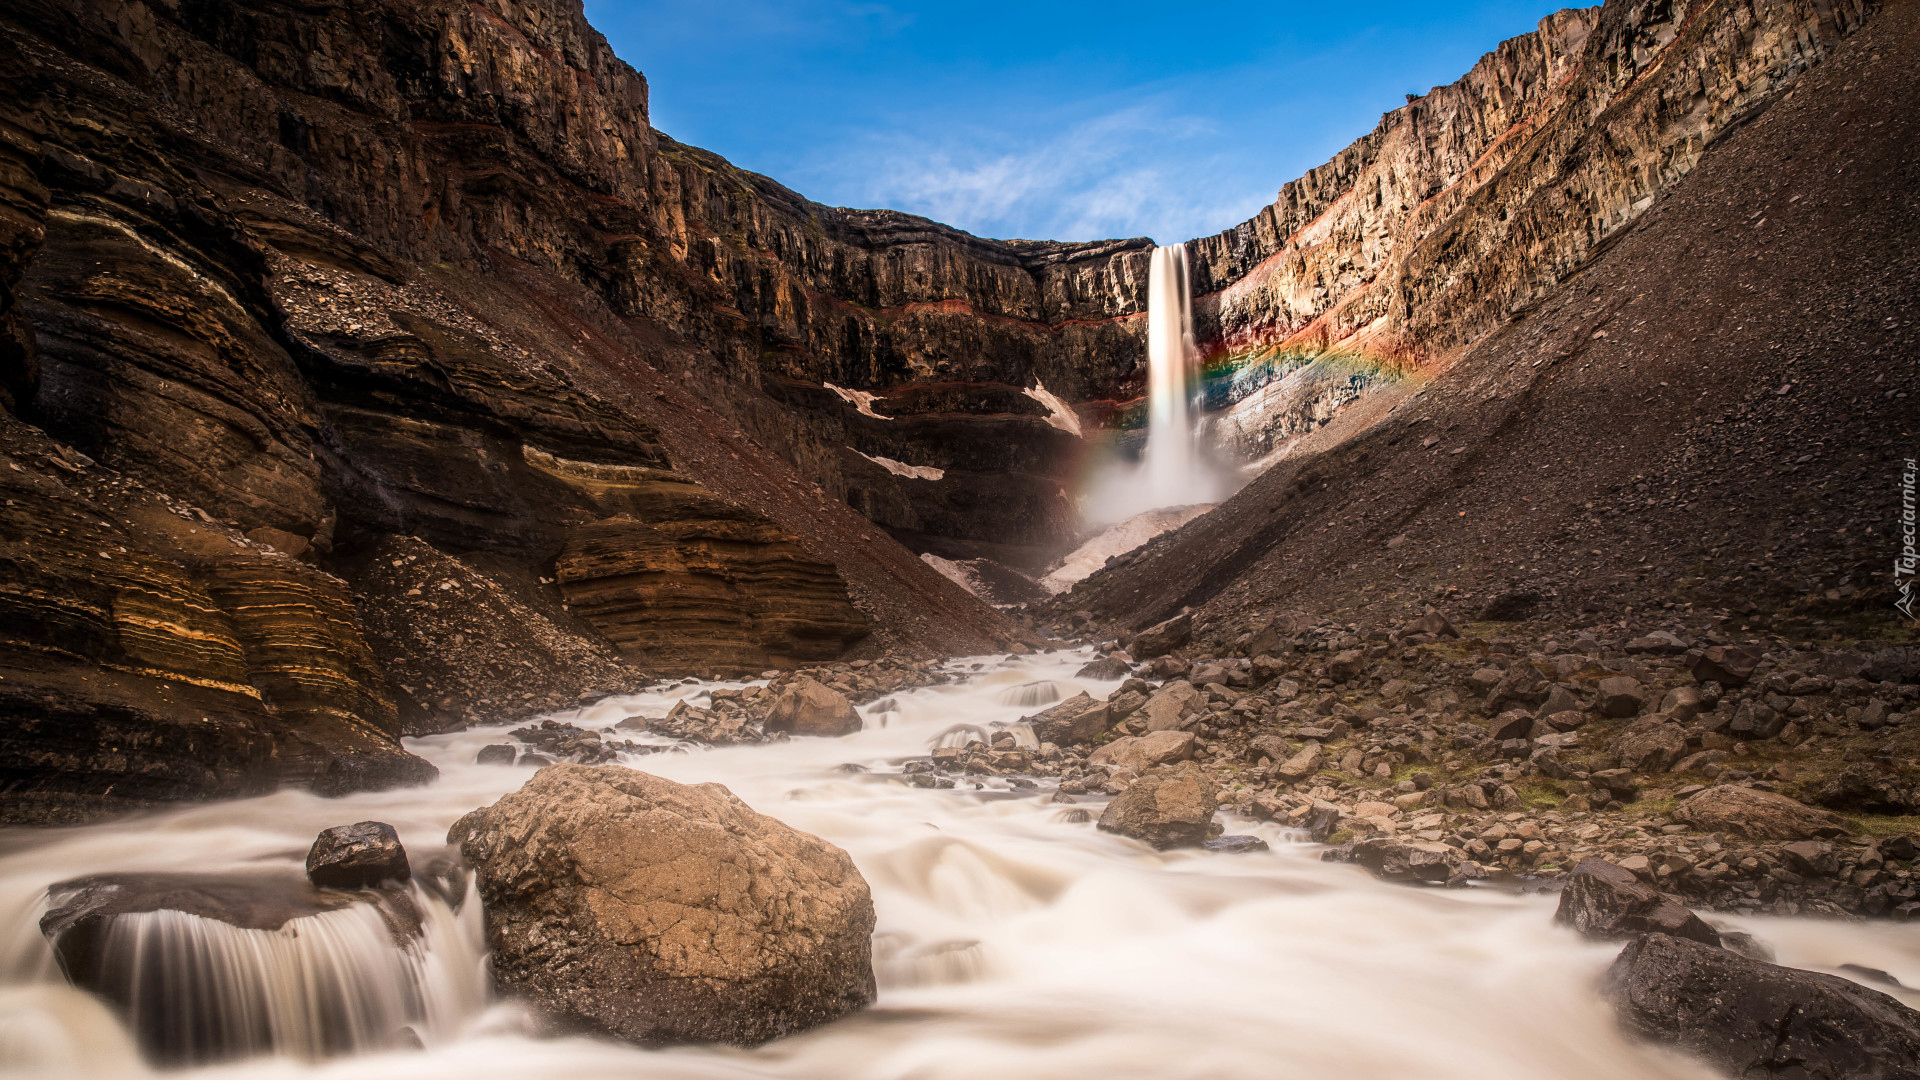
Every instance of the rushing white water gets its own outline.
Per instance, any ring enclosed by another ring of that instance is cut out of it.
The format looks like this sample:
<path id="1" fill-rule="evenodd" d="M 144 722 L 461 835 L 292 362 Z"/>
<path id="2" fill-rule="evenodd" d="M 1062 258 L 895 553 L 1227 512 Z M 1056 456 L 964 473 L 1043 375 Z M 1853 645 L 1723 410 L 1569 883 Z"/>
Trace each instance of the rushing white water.
<path id="1" fill-rule="evenodd" d="M 1552 898 L 1485 889 L 1420 889 L 1378 882 L 1356 867 L 1330 864 L 1268 824 L 1232 819 L 1229 831 L 1263 835 L 1275 850 L 1241 856 L 1159 851 L 1094 829 L 1097 804 L 1063 805 L 992 779 L 983 790 L 910 788 L 893 776 L 901 760 L 1029 713 L 1044 700 L 1114 686 L 1073 677 L 1085 653 L 985 661 L 967 683 L 902 693 L 867 708 L 867 729 L 854 736 L 650 755 L 629 763 L 678 781 L 721 781 L 755 808 L 845 847 L 872 886 L 879 920 L 874 951 L 881 998 L 862 1014 L 753 1050 L 690 1047 L 655 1052 L 585 1039 L 536 1039 L 514 1006 L 463 998 L 461 971 L 421 992 L 446 1007 L 419 1032 L 426 1046 L 307 1062 L 293 1052 L 195 1071 L 211 1077 L 566 1078 L 790 1077 L 847 1079 L 983 1077 L 1434 1078 L 1709 1078 L 1709 1069 L 1623 1038 L 1595 987 L 1617 947 L 1588 942 L 1551 923 Z M 127 1076 L 145 1071 L 113 1017 L 90 998 L 59 985 L 35 927 L 48 883 L 96 872 L 296 866 L 320 828 L 371 818 L 394 824 L 418 864 L 438 850 L 453 819 L 524 783 L 532 769 L 472 765 L 477 749 L 503 736 L 495 727 L 409 742 L 443 769 L 440 782 L 421 788 L 328 800 L 295 791 L 80 829 L 0 834 L 0 961 L 11 985 L 0 987 L 0 1070 L 11 1076 Z M 1920 927 L 1750 918 L 1737 923 L 1777 948 L 1782 963 L 1826 969 L 1857 962 L 1920 985 Z M 639 711 L 657 716 L 701 686 L 604 702 L 561 718 L 600 727 Z M 431 928 L 422 964 L 473 968 L 452 931 L 435 940 Z"/>

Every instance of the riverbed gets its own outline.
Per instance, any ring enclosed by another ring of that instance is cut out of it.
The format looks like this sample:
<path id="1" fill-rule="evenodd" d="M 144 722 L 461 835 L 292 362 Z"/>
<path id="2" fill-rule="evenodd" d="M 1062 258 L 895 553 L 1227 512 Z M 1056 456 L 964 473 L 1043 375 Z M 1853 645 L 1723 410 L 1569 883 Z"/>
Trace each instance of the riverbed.
<path id="1" fill-rule="evenodd" d="M 693 1077 L 916 1078 L 1209 1077 L 1514 1080 L 1713 1077 L 1709 1068 L 1623 1037 L 1596 989 L 1618 946 L 1587 941 L 1551 921 L 1555 898 L 1505 887 L 1421 888 L 1378 882 L 1357 866 L 1321 862 L 1320 847 L 1271 824 L 1225 815 L 1228 831 L 1265 838 L 1268 852 L 1159 851 L 1095 829 L 1099 799 L 1053 802 L 1051 789 L 1021 790 L 998 778 L 942 790 L 903 784 L 900 764 L 971 727 L 987 730 L 1083 689 L 1102 696 L 1117 684 L 1074 678 L 1084 653 L 953 660 L 954 682 L 900 693 L 864 708 L 866 730 L 848 737 L 628 755 L 625 764 L 681 782 L 720 782 L 757 810 L 847 849 L 874 891 L 877 1004 L 847 1019 L 752 1050 L 707 1047 L 646 1050 L 585 1038 L 542 1038 L 522 1008 L 487 992 L 477 899 L 454 911 L 420 890 L 430 932 L 418 974 L 429 1008 L 413 1028 L 422 1046 L 311 1060 L 292 1050 L 168 1075 L 501 1078 Z M 0 1064 L 10 1076 L 115 1077 L 154 1072 L 107 1008 L 62 981 L 37 926 L 49 884 L 98 872 L 296 869 L 320 829 L 372 818 L 395 826 L 417 865 L 441 850 L 452 821 L 524 783 L 534 768 L 474 764 L 475 754 L 516 724 L 407 741 L 442 772 L 429 786 L 327 800 L 299 791 L 162 812 L 90 827 L 0 833 Z M 1715 919 L 1756 935 L 1786 964 L 1826 971 L 1858 963 L 1920 986 L 1920 926 L 1769 918 Z M 687 683 L 552 716 L 596 729 L 737 683 Z"/>

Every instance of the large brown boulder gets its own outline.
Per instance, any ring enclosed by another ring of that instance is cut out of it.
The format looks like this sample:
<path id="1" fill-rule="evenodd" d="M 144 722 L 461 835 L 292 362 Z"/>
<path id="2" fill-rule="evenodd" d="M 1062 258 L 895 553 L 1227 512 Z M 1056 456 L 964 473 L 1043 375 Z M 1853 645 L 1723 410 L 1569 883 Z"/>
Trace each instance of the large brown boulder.
<path id="1" fill-rule="evenodd" d="M 541 770 L 521 789 L 456 821 L 447 837 L 476 869 L 497 981 L 503 989 L 523 994 L 567 1028 L 602 1032 L 639 1043 L 716 1042 L 753 1045 L 836 1018 L 872 1002 L 876 989 L 870 954 L 875 915 L 867 885 L 845 851 L 755 812 L 718 784 L 682 785 L 623 767 L 557 764 Z"/>
<path id="2" fill-rule="evenodd" d="M 1610 748 L 1618 758 L 1621 767 L 1640 772 L 1665 772 L 1684 756 L 1688 745 L 1686 732 L 1681 725 L 1671 722 L 1668 717 L 1657 715 L 1634 723 L 1612 741 Z"/>
<path id="3" fill-rule="evenodd" d="M 1141 631 L 1132 641 L 1130 651 L 1133 656 L 1139 659 L 1150 659 L 1173 651 L 1188 643 L 1191 638 L 1193 626 L 1190 612 L 1182 613 Z"/>
<path id="4" fill-rule="evenodd" d="M 1626 937 L 1646 932 L 1661 932 L 1717 946 L 1721 936 L 1689 909 L 1640 881 L 1631 871 L 1598 857 L 1588 856 L 1576 866 L 1561 893 L 1554 920 L 1570 926 L 1585 936 L 1603 939 Z"/>
<path id="5" fill-rule="evenodd" d="M 1110 722 L 1108 702 L 1095 700 L 1085 691 L 1050 708 L 1033 719 L 1031 723 L 1036 738 L 1039 742 L 1068 746 L 1087 742 L 1105 732 Z"/>
<path id="6" fill-rule="evenodd" d="M 1138 737 L 1124 737 L 1095 749 L 1088 759 L 1090 764 L 1099 765 L 1109 764 L 1144 771 L 1155 766 L 1190 759 L 1196 738 L 1191 731 L 1157 731 Z"/>
<path id="7" fill-rule="evenodd" d="M 1841 835 L 1851 832 L 1850 826 L 1838 814 L 1808 806 L 1786 796 L 1771 792 L 1733 786 L 1718 786 L 1696 794 L 1675 811 L 1674 817 L 1703 832 L 1723 832 L 1755 841 L 1788 841 Z"/>
<path id="8" fill-rule="evenodd" d="M 842 694 L 805 675 L 794 679 L 776 700 L 763 725 L 766 731 L 801 735 L 833 737 L 856 733 L 862 729 L 863 723 L 851 702 Z"/>
<path id="9" fill-rule="evenodd" d="M 1098 828 L 1142 840 L 1159 848 L 1203 845 L 1218 805 L 1211 779 L 1193 762 L 1183 762 L 1170 768 L 1158 769 L 1144 775 L 1109 803 L 1098 822 Z"/>
<path id="10" fill-rule="evenodd" d="M 1699 943 L 1656 933 L 1637 938 L 1624 949 L 1608 972 L 1605 991 L 1625 1027 L 1637 1035 L 1676 1046 L 1708 1060 L 1734 1077 L 1794 1077 L 1803 1080 L 1917 1080 L 1920 1068 L 1920 1014 L 1890 996 L 1835 976 L 1780 967 Z"/>
<path id="11" fill-rule="evenodd" d="M 1152 694 L 1138 712 L 1144 715 L 1148 731 L 1177 730 L 1187 725 L 1190 720 L 1204 709 L 1206 696 L 1188 681 L 1176 680 L 1166 684 Z"/>

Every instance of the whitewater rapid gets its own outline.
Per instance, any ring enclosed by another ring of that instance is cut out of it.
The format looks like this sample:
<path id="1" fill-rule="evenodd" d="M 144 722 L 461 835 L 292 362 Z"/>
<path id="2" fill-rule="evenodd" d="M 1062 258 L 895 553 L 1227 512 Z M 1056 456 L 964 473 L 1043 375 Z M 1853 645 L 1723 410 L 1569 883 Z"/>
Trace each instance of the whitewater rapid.
<path id="1" fill-rule="evenodd" d="M 926 1078 L 1198 1077 L 1219 1078 L 1708 1078 L 1708 1068 L 1622 1037 L 1595 988 L 1618 947 L 1586 941 L 1551 923 L 1554 898 L 1489 888 L 1425 889 L 1382 883 L 1265 823 L 1228 818 L 1228 831 L 1262 835 L 1274 850 L 1250 855 L 1162 852 L 1095 830 L 1098 802 L 1051 803 L 1049 790 L 909 788 L 894 774 L 956 726 L 1001 723 L 1084 689 L 1103 696 L 1115 684 L 1072 678 L 1085 653 L 956 661 L 963 682 L 902 693 L 867 708 L 867 729 L 852 737 L 634 756 L 626 764 L 682 782 L 722 782 L 752 807 L 846 848 L 872 887 L 878 916 L 875 949 L 879 1002 L 851 1018 L 753 1050 L 703 1047 L 650 1051 L 582 1038 L 540 1039 L 515 1004 L 487 999 L 479 960 L 477 906 L 429 913 L 430 1022 L 419 1026 L 424 1047 L 310 1061 L 284 1055 L 168 1074 L 216 1077 L 542 1078 L 659 1077 Z M 118 1077 L 150 1073 L 110 1013 L 90 997 L 63 985 L 36 927 L 48 884 L 96 872 L 298 867 L 316 832 L 367 818 L 392 823 L 420 867 L 458 816 L 522 785 L 532 768 L 473 765 L 475 752 L 504 735 L 504 726 L 407 741 L 442 770 L 430 786 L 329 800 L 294 791 L 75 829 L 0 832 L 0 1067 L 11 1077 Z M 1756 918 L 1729 921 L 1773 946 L 1783 964 L 1823 969 L 1863 963 L 1920 986 L 1920 926 Z M 554 717 L 598 728 L 725 684 L 704 684 L 607 701 Z"/>

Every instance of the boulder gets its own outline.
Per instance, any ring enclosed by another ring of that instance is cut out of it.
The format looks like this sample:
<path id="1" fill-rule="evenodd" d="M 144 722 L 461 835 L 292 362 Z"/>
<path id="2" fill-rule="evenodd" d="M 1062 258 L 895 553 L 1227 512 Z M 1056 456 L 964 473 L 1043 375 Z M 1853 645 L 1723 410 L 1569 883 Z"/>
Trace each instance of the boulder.
<path id="1" fill-rule="evenodd" d="M 1839 836 L 1851 831 L 1845 820 L 1832 812 L 1808 806 L 1781 794 L 1722 784 L 1698 793 L 1677 808 L 1673 816 L 1702 832 L 1722 832 L 1756 841 L 1786 841 Z"/>
<path id="2" fill-rule="evenodd" d="M 1726 728 L 1726 732 L 1736 738 L 1755 740 L 1772 738 L 1784 731 L 1788 717 L 1764 704 L 1749 701 L 1742 703 L 1734 713 Z"/>
<path id="3" fill-rule="evenodd" d="M 1493 715 L 1507 708 L 1519 706 L 1530 710 L 1542 704 L 1549 694 L 1549 685 L 1539 671 L 1529 661 L 1515 661 L 1488 694 L 1486 709 L 1487 715 Z"/>
<path id="4" fill-rule="evenodd" d="M 1394 881 L 1409 881 L 1445 882 L 1454 877 L 1466 859 L 1461 850 L 1442 843 L 1419 841 L 1406 841 L 1390 837 L 1375 837 L 1356 842 L 1352 848 L 1353 861 L 1358 862 L 1383 879 Z"/>
<path id="5" fill-rule="evenodd" d="M 707 745 L 719 746 L 753 744 L 765 741 L 766 737 L 761 730 L 755 728 L 744 713 L 697 708 L 683 700 L 676 703 L 665 717 L 654 719 L 638 718 L 640 727 L 653 733 Z M 615 760 L 611 751 L 587 755 L 573 756 L 577 763 L 594 764 Z M 626 727 L 633 721 L 628 719 L 617 726 Z M 829 688 L 821 686 L 828 693 L 835 693 Z M 604 752 L 603 746 L 593 748 Z"/>
<path id="6" fill-rule="evenodd" d="M 1688 654 L 1688 666 L 1696 681 L 1701 683 L 1714 682 L 1726 687 L 1735 687 L 1745 685 L 1763 657 L 1758 650 L 1741 646 L 1713 646 L 1699 652 Z"/>
<path id="7" fill-rule="evenodd" d="M 1839 868 L 1839 860 L 1835 847 L 1831 842 L 1820 840 L 1805 840 L 1782 844 L 1779 849 L 1781 855 L 1794 871 L 1807 876 L 1816 877 L 1832 876 Z"/>
<path id="8" fill-rule="evenodd" d="M 1654 932 L 1630 942 L 1608 971 L 1604 991 L 1625 1027 L 1638 1036 L 1676 1046 L 1737 1077 L 1794 1077 L 1806 1080 L 1911 1080 L 1920 1077 L 1920 1014 L 1890 996 L 1836 976 L 1784 968 L 1696 942 Z"/>
<path id="9" fill-rule="evenodd" d="M 1588 856 L 1575 867 L 1562 891 L 1554 919 L 1589 937 L 1604 939 L 1622 938 L 1657 931 L 1717 946 L 1721 936 L 1689 909 L 1640 881 L 1633 872 L 1595 856 Z"/>
<path id="10" fill-rule="evenodd" d="M 1644 654 L 1677 655 L 1686 652 L 1690 646 L 1688 642 L 1668 631 L 1654 631 L 1644 636 L 1631 639 L 1623 646 L 1627 653 Z"/>
<path id="11" fill-rule="evenodd" d="M 1486 696 L 1505 678 L 1505 672 L 1497 668 L 1487 667 L 1477 669 L 1463 680 L 1462 686 L 1472 696 Z"/>
<path id="12" fill-rule="evenodd" d="M 1325 756 L 1321 746 L 1317 743 L 1309 741 L 1302 749 L 1275 767 L 1273 771 L 1275 778 L 1287 783 L 1297 783 L 1312 776 L 1321 770 L 1325 763 Z"/>
<path id="13" fill-rule="evenodd" d="M 1685 686 L 1671 689 L 1660 702 L 1660 710 L 1670 715 L 1680 723 L 1686 723 L 1694 719 L 1702 710 L 1703 705 L 1701 695 L 1695 687 Z"/>
<path id="14" fill-rule="evenodd" d="M 1085 691 L 1046 710 L 1030 721 L 1036 738 L 1042 743 L 1051 743 L 1062 747 L 1085 743 L 1106 731 L 1111 723 L 1108 702 L 1095 700 Z"/>
<path id="15" fill-rule="evenodd" d="M 321 832 L 310 848 L 305 864 L 307 878 L 317 887 L 347 889 L 371 888 L 386 882 L 406 882 L 411 876 L 408 858 L 395 830 L 388 824 L 364 820 L 353 825 L 330 828 Z"/>
<path id="16" fill-rule="evenodd" d="M 1204 842 L 1203 847 L 1210 852 L 1233 854 L 1242 854 L 1269 850 L 1269 845 L 1262 839 L 1249 835 L 1224 835 Z"/>
<path id="17" fill-rule="evenodd" d="M 837 1018 L 870 1003 L 876 995 L 870 944 L 875 918 L 868 886 L 844 851 L 751 810 L 720 784 L 681 785 L 627 768 L 562 764 L 543 769 L 516 792 L 457 820 L 447 836 L 475 869 L 496 981 L 554 1018 L 563 1029 L 599 1032 L 642 1044 L 713 1042 L 753 1045 Z"/>
<path id="18" fill-rule="evenodd" d="M 1582 709 L 1581 701 L 1567 686 L 1555 684 L 1548 690 L 1547 697 L 1535 714 L 1539 719 L 1545 719 L 1564 712 L 1576 712 Z"/>
<path id="19" fill-rule="evenodd" d="M 1347 682 L 1357 677 L 1363 669 L 1365 660 L 1365 653 L 1358 649 L 1349 649 L 1340 652 L 1331 657 L 1327 664 L 1327 677 L 1337 682 Z"/>
<path id="20" fill-rule="evenodd" d="M 1192 618 L 1190 612 L 1184 612 L 1142 631 L 1132 640 L 1129 652 L 1138 659 L 1149 659 L 1169 653 L 1187 644 L 1192 637 Z"/>
<path id="21" fill-rule="evenodd" d="M 1132 672 L 1128 664 L 1112 655 L 1107 655 L 1089 662 L 1076 671 L 1075 678 L 1105 681 L 1124 679 Z"/>
<path id="22" fill-rule="evenodd" d="M 1203 770 L 1189 761 L 1177 765 L 1147 772 L 1109 803 L 1098 822 L 1099 829 L 1138 839 L 1162 849 L 1185 846 L 1200 846 L 1206 839 L 1218 805 L 1212 782 Z"/>
<path id="23" fill-rule="evenodd" d="M 1645 692 L 1638 680 L 1624 676 L 1600 680 L 1597 687 L 1599 694 L 1598 708 L 1603 715 L 1616 718 L 1633 716 L 1638 713 L 1645 699 Z"/>
<path id="24" fill-rule="evenodd" d="M 491 744 L 481 748 L 476 755 L 476 764 L 485 765 L 513 765 L 518 755 L 518 750 L 514 745 L 504 744 Z"/>
<path id="25" fill-rule="evenodd" d="M 1429 606 L 1421 617 L 1403 624 L 1394 634 L 1395 640 L 1403 641 L 1418 634 L 1424 634 L 1436 638 L 1456 638 L 1460 636 L 1456 627 L 1437 609 Z"/>
<path id="26" fill-rule="evenodd" d="M 1263 756 L 1271 763 L 1284 762 L 1296 752 L 1286 739 L 1274 734 L 1262 734 L 1249 740 L 1244 756 L 1249 763 L 1257 763 Z"/>
<path id="27" fill-rule="evenodd" d="M 1610 748 L 1624 768 L 1641 772 L 1665 772 L 1685 755 L 1688 740 L 1684 729 L 1664 716 L 1656 715 L 1631 725 L 1612 741 Z"/>
<path id="28" fill-rule="evenodd" d="M 794 679 L 777 697 L 763 725 L 766 731 L 800 735 L 834 737 L 856 733 L 863 728 L 862 721 L 851 702 L 842 694 L 805 675 Z"/>
<path id="29" fill-rule="evenodd" d="M 1920 682 L 1920 648 L 1910 647 L 1887 647 L 1869 654 L 1861 672 L 1863 677 L 1879 682 L 1906 683 Z"/>
<path id="30" fill-rule="evenodd" d="M 1160 731 L 1137 737 L 1124 737 L 1095 749 L 1088 759 L 1090 764 L 1126 767 L 1142 773 L 1155 766 L 1190 759 L 1196 738 L 1193 733 L 1185 731 Z"/>
<path id="31" fill-rule="evenodd" d="M 1525 739 L 1529 737 L 1535 722 L 1531 713 L 1517 709 L 1505 712 L 1493 718 L 1489 723 L 1489 734 L 1494 740 L 1503 742 L 1514 739 Z"/>
<path id="32" fill-rule="evenodd" d="M 1149 731 L 1175 730 L 1184 727 L 1191 718 L 1205 708 L 1206 700 L 1205 694 L 1189 682 L 1173 680 L 1153 693 L 1139 711 L 1143 715 Z"/>

